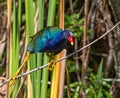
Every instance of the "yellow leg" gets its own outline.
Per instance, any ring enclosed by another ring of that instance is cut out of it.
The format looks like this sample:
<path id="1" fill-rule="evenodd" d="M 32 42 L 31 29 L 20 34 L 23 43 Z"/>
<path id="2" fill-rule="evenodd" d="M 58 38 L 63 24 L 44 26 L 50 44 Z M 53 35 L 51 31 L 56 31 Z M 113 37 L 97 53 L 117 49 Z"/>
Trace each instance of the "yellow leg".
<path id="1" fill-rule="evenodd" d="M 51 72 L 56 64 L 54 60 L 50 60 L 50 62 L 48 66 L 48 68 Z"/>
<path id="2" fill-rule="evenodd" d="M 15 74 L 14 74 L 8 79 L 8 83 L 9 82 L 12 80 L 16 80 L 16 78 L 20 72 L 22 68 L 23 68 L 25 64 L 28 60 L 30 56 L 30 53 L 28 53 L 20 67 Z M 16 81 L 13 81 L 12 85 L 14 82 Z"/>
<path id="3" fill-rule="evenodd" d="M 48 68 L 51 72 L 56 64 L 55 61 L 52 56 L 52 54 L 51 56 L 48 52 L 47 55 L 50 59 L 50 64 L 49 62 Z"/>

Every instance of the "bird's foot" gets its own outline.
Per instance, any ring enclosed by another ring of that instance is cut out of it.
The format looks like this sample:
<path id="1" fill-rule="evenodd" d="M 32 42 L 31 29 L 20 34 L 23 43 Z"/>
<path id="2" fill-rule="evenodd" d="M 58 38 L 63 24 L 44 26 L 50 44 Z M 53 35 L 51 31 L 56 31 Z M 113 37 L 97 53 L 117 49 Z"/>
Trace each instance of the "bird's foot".
<path id="1" fill-rule="evenodd" d="M 8 81 L 10 85 L 9 84 L 10 87 L 16 83 L 17 76 L 18 76 L 20 71 L 18 70 L 17 72 L 10 77 Z"/>
<path id="2" fill-rule="evenodd" d="M 54 67 L 56 64 L 56 63 L 54 60 L 50 60 L 50 62 L 48 66 L 48 68 L 51 72 L 52 71 Z"/>
<path id="3" fill-rule="evenodd" d="M 19 73 L 19 71 L 17 71 L 11 78 L 13 79 L 11 80 L 16 80 L 17 77 Z"/>

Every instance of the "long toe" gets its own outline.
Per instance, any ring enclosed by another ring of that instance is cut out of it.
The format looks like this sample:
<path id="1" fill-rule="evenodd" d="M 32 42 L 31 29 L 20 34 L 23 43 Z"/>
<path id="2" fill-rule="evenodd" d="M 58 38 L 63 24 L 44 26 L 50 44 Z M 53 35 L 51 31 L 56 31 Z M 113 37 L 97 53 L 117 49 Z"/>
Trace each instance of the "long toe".
<path id="1" fill-rule="evenodd" d="M 53 69 L 51 61 L 48 66 L 48 70 L 52 71 Z"/>
<path id="2" fill-rule="evenodd" d="M 48 66 L 48 68 L 51 72 L 52 71 L 55 65 L 55 61 L 54 60 L 50 60 L 50 62 Z"/>
<path id="3" fill-rule="evenodd" d="M 11 78 L 12 80 L 16 80 L 17 75 L 18 77 L 19 72 L 18 70 Z"/>

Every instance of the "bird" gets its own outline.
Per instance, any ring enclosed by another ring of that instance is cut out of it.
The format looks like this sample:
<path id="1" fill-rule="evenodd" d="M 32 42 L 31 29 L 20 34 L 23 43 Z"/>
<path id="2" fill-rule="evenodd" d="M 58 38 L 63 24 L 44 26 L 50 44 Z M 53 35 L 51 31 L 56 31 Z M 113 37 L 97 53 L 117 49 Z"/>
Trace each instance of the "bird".
<path id="1" fill-rule="evenodd" d="M 33 36 L 31 38 L 30 42 L 28 43 L 27 50 L 27 55 L 24 60 L 20 67 L 17 71 L 9 80 L 9 81 L 12 80 L 16 79 L 16 77 L 20 72 L 23 67 L 28 60 L 31 54 L 35 54 L 40 52 L 42 53 L 46 53 L 47 55 L 50 59 L 51 60 L 49 66 L 48 64 L 48 69 L 51 71 L 52 70 L 54 66 L 51 66 L 53 67 L 50 66 L 55 64 L 52 56 L 53 54 L 53 56 L 58 54 L 59 53 L 65 48 L 66 48 L 67 43 L 71 43 L 69 44 L 73 45 L 73 40 L 74 36 L 72 32 L 69 30 L 62 30 L 61 28 L 52 26 L 47 26 L 49 27 L 46 27 L 42 29 Z"/>
<path id="2" fill-rule="evenodd" d="M 62 51 L 65 47 L 68 41 L 72 44 L 73 44 L 73 33 L 71 31 L 67 30 L 63 30 L 57 27 L 49 27 L 51 26 L 47 27 L 43 29 L 35 35 L 30 38 L 32 38 L 27 47 L 27 52 L 28 50 L 31 54 L 34 53 L 42 52 L 42 53 L 46 52 L 49 53 L 53 53 L 55 55 Z"/>

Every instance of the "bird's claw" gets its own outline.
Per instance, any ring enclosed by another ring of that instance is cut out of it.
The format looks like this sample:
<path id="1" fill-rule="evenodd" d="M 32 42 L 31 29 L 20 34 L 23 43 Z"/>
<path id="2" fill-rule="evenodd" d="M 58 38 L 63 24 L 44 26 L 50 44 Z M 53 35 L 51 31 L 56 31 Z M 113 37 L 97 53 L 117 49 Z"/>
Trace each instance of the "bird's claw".
<path id="1" fill-rule="evenodd" d="M 20 72 L 20 70 L 19 70 L 14 74 L 12 75 L 11 80 L 16 80 L 16 79 Z"/>
<path id="2" fill-rule="evenodd" d="M 19 71 L 18 71 L 14 74 L 13 74 L 9 80 L 10 84 L 10 88 L 13 84 L 15 84 L 17 77 L 19 73 Z"/>
<path id="3" fill-rule="evenodd" d="M 48 68 L 51 72 L 52 71 L 54 67 L 56 64 L 57 63 L 53 60 L 51 60 L 48 66 Z"/>
<path id="4" fill-rule="evenodd" d="M 16 80 L 17 76 L 18 76 L 19 72 L 17 72 L 12 76 L 12 80 Z"/>

